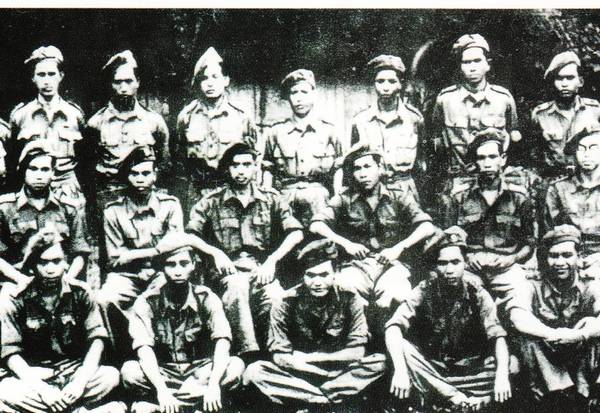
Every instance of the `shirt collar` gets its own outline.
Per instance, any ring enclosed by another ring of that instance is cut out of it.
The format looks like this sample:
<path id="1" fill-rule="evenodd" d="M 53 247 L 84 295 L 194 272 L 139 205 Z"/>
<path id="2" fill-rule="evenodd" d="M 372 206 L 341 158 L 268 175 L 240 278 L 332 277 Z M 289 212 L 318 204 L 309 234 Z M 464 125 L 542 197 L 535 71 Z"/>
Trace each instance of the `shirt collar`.
<path id="1" fill-rule="evenodd" d="M 544 277 L 541 288 L 543 298 L 547 299 L 553 296 L 557 296 L 561 297 L 567 294 L 577 292 L 580 294 L 583 292 L 584 286 L 577 274 L 572 284 L 567 291 L 563 292 L 559 291 L 553 284 Z"/>
<path id="2" fill-rule="evenodd" d="M 378 199 L 380 202 L 382 198 L 387 197 L 391 199 L 391 194 L 387 186 L 380 182 L 379 182 L 374 190 L 378 193 Z M 357 191 L 355 191 L 351 194 L 350 201 L 353 203 L 360 198 L 364 197 L 362 193 Z"/>
<path id="3" fill-rule="evenodd" d="M 306 118 L 299 118 L 293 115 L 290 119 L 291 124 L 287 134 L 290 134 L 295 131 L 299 132 L 304 133 L 308 131 L 317 131 L 318 126 L 319 122 L 317 116 L 312 114 L 308 114 Z"/>
<path id="4" fill-rule="evenodd" d="M 136 205 L 129 197 L 125 197 L 126 207 L 129 219 L 133 218 L 137 215 L 141 215 L 147 212 L 152 212 L 156 216 L 158 215 L 160 208 L 160 202 L 153 189 L 150 194 L 147 205 Z"/>
<path id="5" fill-rule="evenodd" d="M 575 185 L 572 191 L 572 193 L 580 193 L 583 191 L 589 191 L 597 188 L 600 187 L 600 181 L 596 182 L 590 187 L 584 187 L 580 178 L 578 175 L 575 175 L 574 178 Z"/>
<path id="6" fill-rule="evenodd" d="M 583 110 L 587 107 L 582 103 L 581 96 L 577 95 L 574 100 L 574 111 L 577 112 L 580 110 Z M 551 113 L 556 112 L 560 114 L 562 112 L 558 107 L 556 101 L 553 101 L 547 113 Z"/>
<path id="7" fill-rule="evenodd" d="M 259 189 L 255 182 L 250 183 L 251 192 L 250 190 L 251 195 L 250 204 L 255 200 L 259 200 L 264 202 L 268 201 L 265 196 Z M 241 202 L 238 197 L 233 191 L 229 185 L 225 185 L 225 190 L 223 196 L 223 202 L 226 202 L 233 198 Z"/>
<path id="8" fill-rule="evenodd" d="M 484 89 L 478 93 L 473 93 L 470 91 L 463 85 L 460 86 L 461 96 L 461 100 L 466 101 L 464 100 L 470 99 L 477 102 L 484 100 L 490 103 L 490 99 L 489 95 L 491 90 L 490 85 L 487 81 Z M 476 96 L 481 93 L 482 99 L 476 99 Z"/>
<path id="9" fill-rule="evenodd" d="M 144 110 L 136 98 L 134 105 L 134 107 L 131 111 L 123 112 L 118 111 L 114 106 L 114 104 L 110 100 L 107 106 L 107 110 L 109 115 L 109 119 L 116 118 L 125 121 L 134 118 L 142 119 L 144 115 Z"/>
<path id="10" fill-rule="evenodd" d="M 399 120 L 402 124 L 407 117 L 407 110 L 405 104 L 399 97 L 397 100 L 396 118 L 393 120 Z M 381 113 L 377 106 L 378 105 L 373 105 L 369 110 L 368 116 L 367 116 L 369 120 L 377 120 L 383 123 L 387 122 L 381 117 Z"/>
<path id="11" fill-rule="evenodd" d="M 198 304 L 195 297 L 193 293 L 193 287 L 188 281 L 188 293 L 185 301 L 181 309 L 182 311 L 188 309 L 198 313 Z M 164 292 L 164 288 L 162 294 L 164 308 L 172 311 L 176 309 L 175 304 L 169 300 L 168 300 L 167 296 Z"/>
<path id="12" fill-rule="evenodd" d="M 31 203 L 29 198 L 25 192 L 25 188 L 23 186 L 17 194 L 16 205 L 18 211 L 26 205 L 29 204 L 33 207 Z M 56 198 L 53 192 L 50 189 L 48 196 L 44 205 L 43 209 L 51 203 L 57 206 L 59 206 L 58 200 Z"/>
<path id="13" fill-rule="evenodd" d="M 204 103 L 202 99 L 196 99 L 195 104 L 192 110 L 195 113 L 202 113 L 208 115 L 206 116 L 215 117 L 224 114 L 229 114 L 228 107 L 229 107 L 228 103 L 228 99 L 226 95 L 223 95 L 220 99 L 215 108 L 211 109 Z"/>
<path id="14" fill-rule="evenodd" d="M 46 110 L 48 109 L 50 113 L 54 113 L 54 117 L 55 115 L 60 114 L 66 117 L 66 112 L 62 109 L 65 102 L 59 95 L 54 96 L 52 100 L 47 103 L 38 95 L 34 101 L 35 103 L 35 108 L 33 112 L 34 114 L 38 112 L 47 113 Z"/>

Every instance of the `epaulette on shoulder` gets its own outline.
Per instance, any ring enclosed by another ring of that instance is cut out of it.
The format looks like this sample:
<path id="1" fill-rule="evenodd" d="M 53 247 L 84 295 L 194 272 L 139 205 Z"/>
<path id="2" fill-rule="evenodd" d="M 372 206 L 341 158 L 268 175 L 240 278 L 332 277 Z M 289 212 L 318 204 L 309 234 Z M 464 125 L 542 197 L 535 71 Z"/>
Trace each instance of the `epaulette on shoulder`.
<path id="1" fill-rule="evenodd" d="M 497 85 L 490 85 L 490 89 L 494 90 L 496 92 L 512 97 L 511 93 L 505 88 L 501 86 Z"/>
<path id="2" fill-rule="evenodd" d="M 2 119 L 0 119 L 0 128 L 4 128 L 8 130 L 10 130 L 10 126 L 9 123 Z"/>
<path id="3" fill-rule="evenodd" d="M 15 193 L 8 193 L 0 195 L 0 204 L 3 203 L 15 202 L 17 198 L 17 194 Z"/>
<path id="4" fill-rule="evenodd" d="M 334 122 L 328 119 L 324 118 L 320 118 L 321 121 L 326 124 L 332 126 L 334 125 Z"/>
<path id="5" fill-rule="evenodd" d="M 423 119 L 423 117 L 420 111 L 415 107 L 408 103 L 405 103 L 405 107 L 411 112 L 415 114 L 419 119 Z"/>
<path id="6" fill-rule="evenodd" d="M 199 103 L 197 99 L 194 99 L 183 107 L 179 114 L 179 115 L 183 115 L 194 109 Z"/>
<path id="7" fill-rule="evenodd" d="M 180 200 L 176 197 L 165 192 L 163 192 L 157 191 L 156 194 L 157 198 L 161 201 L 178 201 Z"/>
<path id="8" fill-rule="evenodd" d="M 507 183 L 506 186 L 507 190 L 514 192 L 520 193 L 524 195 L 528 195 L 528 191 L 527 190 L 524 186 L 513 183 Z"/>
<path id="9" fill-rule="evenodd" d="M 225 191 L 226 188 L 223 186 L 216 188 L 205 193 L 202 197 L 204 199 L 213 198 L 220 195 L 221 193 Z"/>
<path id="10" fill-rule="evenodd" d="M 193 293 L 196 295 L 207 295 L 211 293 L 212 291 L 211 289 L 205 286 L 201 285 L 197 285 L 193 287 Z"/>
<path id="11" fill-rule="evenodd" d="M 463 276 L 463 280 L 469 285 L 473 286 L 477 288 L 484 288 L 484 285 L 482 279 L 478 276 L 474 274 L 466 272 L 465 272 Z"/>
<path id="12" fill-rule="evenodd" d="M 239 106 L 237 106 L 239 105 L 230 101 L 228 101 L 229 106 L 230 106 L 236 110 L 241 113 L 246 113 L 246 111 Z"/>
<path id="13" fill-rule="evenodd" d="M 106 209 L 115 205 L 120 205 L 124 203 L 125 198 L 126 197 L 122 195 L 106 203 L 105 208 Z"/>
<path id="14" fill-rule="evenodd" d="M 82 202 L 64 194 L 62 194 L 62 195 L 58 197 L 59 202 L 70 207 L 77 209 L 81 207 L 82 206 Z"/>
<path id="15" fill-rule="evenodd" d="M 551 101 L 548 101 L 550 102 L 545 102 L 538 105 L 533 109 L 532 114 L 538 113 L 538 112 L 549 109 L 553 104 L 555 102 Z"/>
<path id="16" fill-rule="evenodd" d="M 447 93 L 453 92 L 457 90 L 458 90 L 458 85 L 455 84 L 455 85 L 450 86 L 443 89 L 439 92 L 438 96 L 440 96 Z"/>
<path id="17" fill-rule="evenodd" d="M 471 187 L 472 186 L 467 183 L 462 183 L 462 184 L 455 186 L 450 193 L 451 196 L 454 196 L 466 191 L 470 189 Z"/>
<path id="18" fill-rule="evenodd" d="M 552 185 L 557 184 L 561 182 L 566 181 L 570 178 L 569 177 L 568 175 L 562 175 L 560 176 L 550 180 L 549 185 Z"/>
<path id="19" fill-rule="evenodd" d="M 600 102 L 598 102 L 598 100 L 590 98 L 581 98 L 582 103 L 587 106 L 596 106 L 596 107 L 600 106 Z"/>
<path id="20" fill-rule="evenodd" d="M 369 106 L 358 111 L 353 117 L 353 119 L 360 119 L 363 117 L 368 116 L 368 114 L 371 110 L 372 108 L 373 107 Z"/>
<path id="21" fill-rule="evenodd" d="M 15 114 L 26 105 L 26 102 L 22 102 L 20 103 L 14 107 L 10 114 L 10 118 L 12 119 Z"/>
<path id="22" fill-rule="evenodd" d="M 108 109 L 108 106 L 105 106 L 100 109 L 94 114 L 91 117 L 88 121 L 88 126 L 92 127 L 93 128 L 98 128 L 104 114 Z"/>
<path id="23" fill-rule="evenodd" d="M 85 114 L 84 113 L 81 107 L 76 103 L 70 100 L 65 99 L 65 102 L 74 107 L 80 112 L 83 114 Z"/>
<path id="24" fill-rule="evenodd" d="M 282 194 L 276 189 L 272 187 L 259 186 L 256 188 L 262 192 L 269 194 L 275 195 L 277 196 Z"/>
<path id="25" fill-rule="evenodd" d="M 274 127 L 285 124 L 291 122 L 291 118 L 283 118 L 285 119 L 280 119 L 272 122 L 267 125 L 267 127 L 273 128 Z"/>

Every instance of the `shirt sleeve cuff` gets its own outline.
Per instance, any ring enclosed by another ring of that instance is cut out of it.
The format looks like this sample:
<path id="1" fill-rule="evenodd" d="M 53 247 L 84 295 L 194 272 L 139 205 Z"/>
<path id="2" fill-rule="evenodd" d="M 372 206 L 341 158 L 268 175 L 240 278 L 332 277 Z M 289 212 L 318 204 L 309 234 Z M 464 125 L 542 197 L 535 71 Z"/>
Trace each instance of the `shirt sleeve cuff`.
<path id="1" fill-rule="evenodd" d="M 2 359 L 5 360 L 12 355 L 22 353 L 23 349 L 20 345 L 12 344 L 13 345 L 9 344 L 8 345 L 4 344 L 0 353 Z"/>
<path id="2" fill-rule="evenodd" d="M 488 338 L 488 339 L 492 339 L 507 336 L 507 334 L 503 327 L 499 325 L 495 325 L 488 328 L 487 327 L 486 334 Z"/>

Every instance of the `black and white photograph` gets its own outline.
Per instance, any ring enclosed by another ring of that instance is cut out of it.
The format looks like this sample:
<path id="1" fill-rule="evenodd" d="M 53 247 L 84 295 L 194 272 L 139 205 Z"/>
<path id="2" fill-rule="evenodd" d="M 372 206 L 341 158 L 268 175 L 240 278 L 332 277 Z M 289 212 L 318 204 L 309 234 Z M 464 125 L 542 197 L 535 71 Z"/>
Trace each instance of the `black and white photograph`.
<path id="1" fill-rule="evenodd" d="M 0 82 L 0 413 L 600 413 L 600 9 L 548 8 L 495 9 L 373 8 L 170 8 L 2 8 Z"/>

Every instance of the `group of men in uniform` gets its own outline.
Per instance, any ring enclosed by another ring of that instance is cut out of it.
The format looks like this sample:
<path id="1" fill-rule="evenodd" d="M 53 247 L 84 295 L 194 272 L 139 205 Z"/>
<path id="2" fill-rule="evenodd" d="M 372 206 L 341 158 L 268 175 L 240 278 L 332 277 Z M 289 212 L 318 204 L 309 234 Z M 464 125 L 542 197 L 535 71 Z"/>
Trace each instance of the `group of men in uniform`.
<path id="1" fill-rule="evenodd" d="M 303 68 L 287 75 L 281 83 L 281 97 L 289 102 L 292 116 L 259 132 L 250 115 L 228 99 L 229 78 L 218 52 L 210 47 L 195 65 L 192 86 L 197 96 L 178 116 L 175 143 L 162 116 L 141 106 L 137 98 L 140 81 L 136 59 L 129 50 L 114 55 L 103 68 L 112 85 L 112 98 L 86 124 L 82 109 L 60 97 L 63 55 L 55 46 L 40 47 L 25 61 L 39 94 L 32 102 L 18 105 L 1 129 L 0 171 L 5 177 L 5 194 L 0 196 L 0 272 L 5 280 L 0 293 L 0 412 L 180 412 L 265 409 L 324 411 L 368 408 L 466 411 L 531 407 L 541 411 L 557 405 L 569 412 L 595 409 L 599 395 L 600 272 L 600 103 L 578 95 L 583 82 L 580 59 L 570 50 L 553 57 L 545 76 L 556 98 L 533 109 L 532 126 L 522 138 L 532 142 L 534 171 L 506 165 L 509 146 L 521 139 L 514 99 L 508 90 L 488 82 L 490 47 L 482 35 L 462 35 L 452 47 L 462 80 L 440 92 L 428 119 L 401 98 L 406 68 L 398 56 L 380 55 L 367 64 L 377 103 L 353 117 L 349 151 L 332 123 L 318 114 L 315 74 Z M 188 186 L 183 202 L 159 188 L 170 168 L 186 178 Z M 92 249 L 98 248 L 101 288 L 91 291 L 85 280 Z M 516 396 L 531 403 L 511 404 Z"/>

